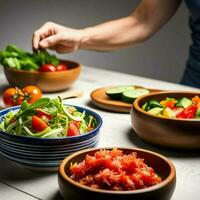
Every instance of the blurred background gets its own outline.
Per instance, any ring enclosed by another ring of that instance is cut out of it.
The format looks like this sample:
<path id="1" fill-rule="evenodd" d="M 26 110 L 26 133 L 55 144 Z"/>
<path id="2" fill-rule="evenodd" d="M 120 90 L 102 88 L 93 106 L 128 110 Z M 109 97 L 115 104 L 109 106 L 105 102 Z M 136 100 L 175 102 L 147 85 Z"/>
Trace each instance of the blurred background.
<path id="1" fill-rule="evenodd" d="M 15 44 L 19 47 L 29 51 L 31 51 L 31 43 L 32 33 L 44 23 L 48 21 L 52 21 L 64 25 L 76 28 L 81 28 L 95 25 L 102 22 L 122 17 L 130 14 L 140 1 L 138 0 L 19 0 L 15 1 L 11 0 L 0 0 L 0 23 L 1 27 L 0 34 L 0 49 L 4 49 L 7 44 Z M 61 57 L 77 61 L 85 65 L 100 68 L 119 71 L 131 74 L 153 78 L 173 82 L 179 82 L 184 71 L 185 65 L 188 55 L 189 44 L 191 43 L 188 25 L 188 16 L 189 14 L 183 2 L 175 16 L 151 39 L 143 44 L 134 47 L 113 52 L 103 53 L 87 51 L 79 51 L 72 54 L 58 55 Z"/>

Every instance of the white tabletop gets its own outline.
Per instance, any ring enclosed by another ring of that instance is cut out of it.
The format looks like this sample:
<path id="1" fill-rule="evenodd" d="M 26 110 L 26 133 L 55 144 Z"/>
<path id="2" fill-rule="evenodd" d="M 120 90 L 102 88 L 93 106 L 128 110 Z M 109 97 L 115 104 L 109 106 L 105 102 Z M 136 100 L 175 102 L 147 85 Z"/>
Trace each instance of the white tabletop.
<path id="1" fill-rule="evenodd" d="M 111 147 L 115 146 L 120 147 L 137 147 L 152 150 L 160 153 L 170 158 L 175 165 L 177 172 L 177 182 L 175 191 L 172 200 L 196 200 L 200 199 L 200 155 L 196 152 L 191 152 L 175 151 L 163 149 L 157 147 L 146 143 L 139 138 L 132 130 L 130 116 L 129 114 L 122 114 L 103 111 L 93 106 L 90 100 L 90 94 L 94 89 L 110 85 L 128 85 L 128 84 L 144 86 L 149 88 L 153 88 L 171 90 L 198 90 L 193 88 L 156 80 L 105 70 L 97 69 L 84 66 L 80 77 L 70 90 L 83 90 L 84 94 L 81 98 L 67 100 L 66 103 L 87 107 L 96 111 L 103 117 L 103 125 L 101 129 L 98 147 Z M 21 166 L 6 159 L 0 155 L 0 200 L 31 200 L 35 199 L 56 200 L 62 199 L 60 195 L 57 180 L 57 173 L 45 173 L 30 171 L 22 167 Z M 2 91 L 6 83 L 3 73 L 0 76 L 0 90 Z M 48 95 L 49 96 L 57 96 L 59 93 Z"/>

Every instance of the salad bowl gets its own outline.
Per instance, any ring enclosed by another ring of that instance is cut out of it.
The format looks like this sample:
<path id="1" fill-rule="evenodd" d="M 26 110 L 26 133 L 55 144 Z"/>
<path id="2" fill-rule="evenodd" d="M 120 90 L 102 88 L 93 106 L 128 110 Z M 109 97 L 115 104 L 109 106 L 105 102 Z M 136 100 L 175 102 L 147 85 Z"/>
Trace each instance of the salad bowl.
<path id="1" fill-rule="evenodd" d="M 0 51 L 0 63 L 4 68 L 4 72 L 8 82 L 12 86 L 22 88 L 27 85 L 35 85 L 39 87 L 43 92 L 52 92 L 64 90 L 70 87 L 76 80 L 80 74 L 81 66 L 79 63 L 72 61 L 59 59 L 54 55 L 47 51 L 43 49 L 33 52 L 28 52 L 16 46 L 17 45 L 9 44 L 5 49 Z"/>
<path id="2" fill-rule="evenodd" d="M 55 92 L 65 90 L 71 86 L 77 79 L 80 74 L 81 70 L 81 66 L 79 63 L 72 61 L 64 60 L 60 60 L 60 63 L 63 63 L 68 66 L 69 69 L 64 71 L 48 72 L 32 71 L 22 70 L 18 70 L 10 68 L 4 66 L 4 72 L 6 77 L 8 81 L 11 86 L 16 86 L 20 88 L 21 88 L 27 85 L 35 85 L 39 87 L 43 92 Z"/>
<path id="3" fill-rule="evenodd" d="M 78 106 L 74 106 L 80 113 L 85 112 L 85 114 L 94 117 L 97 123 L 96 127 L 92 130 L 83 134 L 75 136 L 70 136 L 51 138 L 45 138 L 24 136 L 11 134 L 1 130 L 0 133 L 0 145 L 1 149 L 0 153 L 5 157 L 10 160 L 20 164 L 28 168 L 38 169 L 47 171 L 48 170 L 56 170 L 61 160 L 63 160 L 66 156 L 83 149 L 91 148 L 95 146 L 98 142 L 99 132 L 102 125 L 102 119 L 98 114 L 91 110 Z M 2 121 L 5 115 L 11 111 L 15 112 L 19 110 L 21 106 L 14 106 L 16 107 L 11 107 L 4 110 L 0 111 L 0 121 Z"/>
<path id="4" fill-rule="evenodd" d="M 132 153 L 137 153 L 138 158 L 142 158 L 148 166 L 153 168 L 156 173 L 162 178 L 161 182 L 155 185 L 146 188 L 130 190 L 124 190 L 116 191 L 118 190 L 101 189 L 88 186 L 82 184 L 76 181 L 72 178 L 70 170 L 74 163 L 79 163 L 83 161 L 86 157 L 86 155 L 93 156 L 97 151 L 106 150 L 110 150 L 113 148 L 95 148 L 87 150 L 83 150 L 73 154 L 65 158 L 61 163 L 59 167 L 58 176 L 59 189 L 64 199 L 72 199 L 76 200 L 81 199 L 95 199 L 99 200 L 103 199 L 118 200 L 164 200 L 169 200 L 173 193 L 176 183 L 176 172 L 175 168 L 173 164 L 170 160 L 163 156 L 159 154 L 154 152 L 141 149 L 133 148 L 120 148 L 119 146 L 118 150 L 122 150 L 125 155 Z"/>
<path id="5" fill-rule="evenodd" d="M 185 98 L 186 99 L 191 99 L 196 96 L 200 96 L 200 93 L 196 92 L 167 91 L 166 92 L 152 93 L 136 99 L 132 106 L 131 110 L 131 114 L 132 126 L 136 134 L 143 139 L 148 142 L 161 146 L 170 148 L 189 149 L 200 149 L 200 118 L 194 118 L 186 119 L 188 118 L 165 117 L 161 115 L 156 115 L 146 111 L 142 108 L 144 104 L 152 100 L 159 102 L 164 99 L 168 98 L 181 99 Z"/>

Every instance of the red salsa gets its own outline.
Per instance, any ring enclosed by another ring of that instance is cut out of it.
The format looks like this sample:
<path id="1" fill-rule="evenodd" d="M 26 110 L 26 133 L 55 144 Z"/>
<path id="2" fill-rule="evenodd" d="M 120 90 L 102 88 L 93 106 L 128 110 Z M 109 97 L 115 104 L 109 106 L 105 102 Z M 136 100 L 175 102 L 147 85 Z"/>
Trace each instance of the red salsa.
<path id="1" fill-rule="evenodd" d="M 136 153 L 134 152 L 128 155 L 124 154 L 122 150 L 116 149 L 111 150 L 100 150 L 96 152 L 93 156 L 87 154 L 85 158 L 82 162 L 78 163 L 71 164 L 70 168 L 71 178 L 75 181 L 79 183 L 93 188 L 109 190 L 122 191 L 133 190 L 145 188 L 155 185 L 161 182 L 161 178 L 157 175 L 153 169 L 145 164 L 144 159 L 138 158 Z"/>

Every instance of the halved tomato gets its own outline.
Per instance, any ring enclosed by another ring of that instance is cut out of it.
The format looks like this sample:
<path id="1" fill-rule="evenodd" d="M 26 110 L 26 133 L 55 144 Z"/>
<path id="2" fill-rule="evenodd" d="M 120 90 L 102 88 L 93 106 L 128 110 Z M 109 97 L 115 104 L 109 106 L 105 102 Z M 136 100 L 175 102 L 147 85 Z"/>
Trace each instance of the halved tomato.
<path id="1" fill-rule="evenodd" d="M 34 115 L 32 117 L 32 128 L 35 130 L 40 132 L 41 131 L 45 130 L 48 126 L 43 120 L 38 117 Z"/>
<path id="2" fill-rule="evenodd" d="M 70 122 L 69 125 L 67 133 L 67 136 L 75 136 L 80 135 L 80 132 L 78 128 L 74 122 Z"/>

